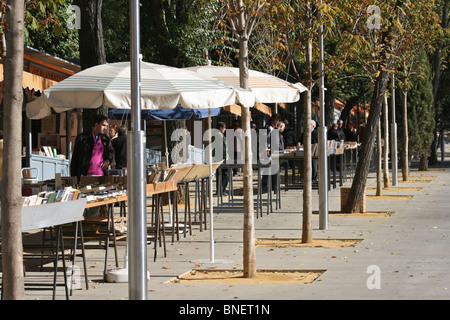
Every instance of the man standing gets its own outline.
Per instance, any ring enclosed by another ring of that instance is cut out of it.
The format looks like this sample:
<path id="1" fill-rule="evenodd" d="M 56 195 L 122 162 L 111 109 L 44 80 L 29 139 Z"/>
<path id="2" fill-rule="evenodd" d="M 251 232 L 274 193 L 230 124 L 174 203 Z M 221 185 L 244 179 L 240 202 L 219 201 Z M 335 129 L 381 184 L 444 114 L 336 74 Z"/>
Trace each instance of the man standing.
<path id="1" fill-rule="evenodd" d="M 311 146 L 314 151 L 314 145 L 318 143 L 318 132 L 316 129 L 316 124 L 315 120 L 310 119 L 311 139 Z M 312 160 L 312 179 L 313 181 L 318 180 L 318 158 L 313 155 Z M 300 138 L 299 141 L 303 146 L 303 132 Z"/>
<path id="2" fill-rule="evenodd" d="M 286 126 L 284 122 L 280 121 L 277 124 L 277 128 L 279 131 L 279 153 L 283 153 L 285 148 L 285 146 L 283 134 L 285 130 Z"/>
<path id="3" fill-rule="evenodd" d="M 240 127 L 240 124 L 238 120 L 235 120 L 233 124 L 234 134 L 234 158 L 235 164 L 242 164 L 243 162 L 243 142 L 244 140 L 243 131 Z M 235 168 L 233 170 L 233 174 L 236 175 L 239 169 Z"/>
<path id="4" fill-rule="evenodd" d="M 115 157 L 115 169 L 123 169 L 127 167 L 127 148 L 126 144 L 127 136 L 127 130 L 126 126 L 123 125 L 118 128 L 118 134 L 117 138 L 114 139 L 113 138 L 111 142 L 114 149 L 115 154 L 114 159 Z"/>
<path id="5" fill-rule="evenodd" d="M 265 127 L 267 131 L 267 138 L 266 147 L 267 157 L 271 158 L 271 151 L 272 153 L 271 146 L 271 134 L 273 130 L 277 128 L 277 125 L 281 118 L 279 114 L 273 114 L 270 120 L 270 121 Z M 267 174 L 263 174 L 262 181 L 262 186 L 263 188 L 267 188 L 268 179 L 268 175 Z"/>
<path id="6" fill-rule="evenodd" d="M 114 150 L 111 143 L 110 137 L 105 133 L 108 127 L 108 118 L 105 116 L 100 114 L 96 116 L 93 128 L 90 132 L 84 132 L 78 135 L 75 142 L 71 163 L 71 176 L 76 176 L 79 181 L 81 176 L 98 175 L 104 175 L 104 172 L 111 163 L 114 157 Z"/>
<path id="7" fill-rule="evenodd" d="M 228 146 L 225 134 L 226 130 L 226 124 L 223 122 L 219 122 L 218 125 L 218 129 L 220 132 L 220 138 L 222 139 L 223 157 L 224 162 L 221 166 L 225 164 L 225 163 L 229 158 L 228 150 Z M 218 183 L 219 180 L 216 178 L 217 186 L 217 193 L 219 196 L 219 187 L 220 189 L 221 194 L 227 196 L 226 190 L 231 172 L 231 169 L 227 168 L 221 168 L 222 175 L 221 176 L 221 180 L 222 185 L 220 187 Z M 216 177 L 217 177 L 219 176 L 217 174 L 219 170 L 219 167 L 216 172 Z"/>
<path id="8" fill-rule="evenodd" d="M 284 141 L 284 145 L 285 147 L 289 147 L 296 146 L 296 141 L 294 128 L 293 127 L 289 125 L 288 119 L 285 119 L 284 121 L 285 127 L 284 131 L 282 133 Z"/>
<path id="9" fill-rule="evenodd" d="M 339 140 L 340 141 L 346 141 L 346 136 L 344 130 L 343 124 L 343 120 L 339 119 L 337 123 L 338 125 L 337 132 Z"/>
<path id="10" fill-rule="evenodd" d="M 316 124 L 315 120 L 311 120 L 311 145 L 318 144 L 318 132 L 316 128 Z M 314 181 L 318 180 L 318 158 L 313 156 L 312 161 L 312 180 Z"/>

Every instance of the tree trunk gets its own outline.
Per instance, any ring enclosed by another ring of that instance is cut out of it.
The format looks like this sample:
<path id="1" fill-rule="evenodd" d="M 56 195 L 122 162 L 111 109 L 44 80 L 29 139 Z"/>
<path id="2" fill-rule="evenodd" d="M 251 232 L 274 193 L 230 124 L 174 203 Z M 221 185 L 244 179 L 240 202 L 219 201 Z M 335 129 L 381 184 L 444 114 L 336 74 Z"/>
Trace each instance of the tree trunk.
<path id="1" fill-rule="evenodd" d="M 335 103 L 336 95 L 334 87 L 329 84 L 326 84 L 327 92 L 326 90 L 325 101 L 325 125 L 329 125 L 333 123 L 335 121 L 334 117 Z"/>
<path id="2" fill-rule="evenodd" d="M 381 137 L 382 139 L 381 130 L 381 123 L 379 120 L 377 130 L 377 180 L 376 178 L 377 182 L 376 196 L 382 196 L 382 186 L 383 182 L 382 175 L 382 150 Z"/>
<path id="3" fill-rule="evenodd" d="M 389 140 L 389 130 L 388 111 L 388 107 L 387 98 L 388 97 L 384 96 L 383 107 L 383 111 L 384 133 L 384 150 L 383 154 L 384 158 L 384 167 L 383 174 L 384 188 L 388 188 L 390 183 L 389 178 Z"/>
<path id="4" fill-rule="evenodd" d="M 244 139 L 244 162 L 243 167 L 244 213 L 244 277 L 249 278 L 256 276 L 256 262 L 255 239 L 254 212 L 253 189 L 253 177 L 252 160 L 251 145 L 250 110 L 247 108 L 242 107 L 242 127 L 245 134 Z"/>
<path id="5" fill-rule="evenodd" d="M 309 38 L 307 45 L 305 56 L 305 60 L 308 79 L 306 85 L 308 89 L 305 94 L 306 98 L 304 102 L 304 111 L 303 118 L 304 122 L 303 129 L 303 139 L 304 161 L 303 165 L 304 169 L 303 182 L 303 213 L 302 236 L 302 243 L 309 243 L 313 241 L 312 230 L 312 172 L 311 123 L 310 125 L 311 117 L 311 102 L 312 80 L 312 42 Z"/>
<path id="6" fill-rule="evenodd" d="M 380 62 L 378 66 L 378 76 L 377 76 L 369 115 L 365 131 L 363 142 L 360 151 L 360 157 L 358 161 L 353 181 L 347 201 L 344 207 L 344 212 L 354 213 L 359 212 L 362 202 L 370 166 L 370 161 L 373 154 L 375 138 L 381 111 L 388 85 L 389 79 L 389 72 L 392 62 L 392 56 L 396 42 L 397 30 L 396 24 L 391 23 L 389 29 L 383 33 L 381 40 L 381 44 L 383 48 L 380 54 Z M 398 19 L 404 11 L 405 4 L 402 0 L 398 0 L 396 6 L 397 14 L 393 14 L 389 19 Z"/>
<path id="7" fill-rule="evenodd" d="M 351 97 L 346 103 L 344 108 L 341 113 L 340 118 L 342 120 L 343 120 L 345 126 L 349 121 L 349 115 L 351 110 L 355 105 L 359 103 L 360 97 Z"/>
<path id="8" fill-rule="evenodd" d="M 24 300 L 24 292 L 23 253 L 21 222 L 22 216 L 21 164 L 22 146 L 22 116 L 23 94 L 22 80 L 23 68 L 24 33 L 24 1 L 17 1 L 7 0 L 5 11 L 5 19 L 7 27 L 5 31 L 6 45 L 7 50 L 4 63 L 4 124 L 3 183 L 1 200 L 2 204 L 1 217 L 2 261 L 3 300 Z"/>
<path id="9" fill-rule="evenodd" d="M 409 177 L 409 151 L 408 146 L 409 142 L 408 134 L 408 130 L 407 107 L 407 97 L 408 91 L 404 89 L 403 94 L 403 112 L 402 116 L 403 126 L 403 137 L 402 160 L 402 176 L 403 181 L 408 181 Z"/>
<path id="10" fill-rule="evenodd" d="M 179 49 L 170 40 L 172 37 L 169 23 L 175 18 L 170 16 L 170 5 L 170 1 L 160 0 L 147 0 L 141 2 L 144 7 L 144 10 L 147 10 L 151 17 L 151 21 L 149 21 L 153 27 L 155 31 L 154 35 L 157 41 L 159 54 L 157 63 L 170 66 L 183 67 L 178 63 Z M 177 14 L 176 18 L 181 19 Z M 170 17 L 165 17 L 167 13 Z"/>
<path id="11" fill-rule="evenodd" d="M 244 249 L 243 258 L 243 273 L 245 278 L 251 278 L 255 277 L 257 272 L 256 265 L 255 235 L 254 222 L 253 183 L 252 154 L 250 116 L 250 110 L 242 106 L 242 128 L 244 132 L 244 153 L 243 176 L 244 212 L 243 249 Z M 244 27 L 246 23 L 245 18 L 245 14 L 243 10 L 244 4 L 242 0 L 238 0 L 237 8 L 239 8 L 237 19 L 240 27 L 239 34 L 239 67 L 240 87 L 248 90 L 248 44 L 249 36 Z"/>
<path id="12" fill-rule="evenodd" d="M 103 36 L 102 20 L 101 16 L 102 0 L 75 0 L 74 3 L 80 7 L 81 15 L 81 27 L 79 30 L 79 41 L 80 63 L 82 70 L 98 65 L 105 64 L 106 62 L 106 56 L 104 47 Z M 82 123 L 83 131 L 87 132 L 91 130 L 94 124 L 94 119 L 97 114 L 100 113 L 107 115 L 108 111 L 105 106 L 95 106 L 99 109 L 84 109 L 82 112 Z"/>
<path id="13" fill-rule="evenodd" d="M 418 170 L 421 171 L 428 171 L 428 155 L 424 154 L 421 154 L 420 157 L 419 166 Z"/>

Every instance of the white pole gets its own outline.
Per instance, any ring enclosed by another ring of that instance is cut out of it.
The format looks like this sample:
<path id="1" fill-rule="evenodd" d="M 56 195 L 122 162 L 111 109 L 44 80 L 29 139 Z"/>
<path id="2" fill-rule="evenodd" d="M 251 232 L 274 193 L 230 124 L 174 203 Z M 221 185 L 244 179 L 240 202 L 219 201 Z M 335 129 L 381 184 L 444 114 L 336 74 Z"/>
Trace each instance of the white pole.
<path id="1" fill-rule="evenodd" d="M 327 129 L 325 123 L 325 116 L 324 99 L 325 95 L 324 78 L 324 58 L 323 25 L 321 25 L 319 38 L 320 56 L 320 60 L 319 64 L 320 70 L 320 86 L 319 90 L 320 110 L 319 144 L 319 228 L 323 230 L 328 230 L 328 182 L 327 147 Z"/>
<path id="2" fill-rule="evenodd" d="M 214 255 L 215 257 L 214 248 L 214 244 L 213 215 L 213 186 L 212 179 L 213 181 L 212 172 L 212 151 L 211 144 L 212 140 L 211 115 L 211 109 L 208 109 L 208 133 L 209 131 L 208 137 L 210 145 L 208 154 L 209 162 L 209 195 L 210 217 L 210 262 L 214 264 Z"/>
<path id="3" fill-rule="evenodd" d="M 211 111 L 209 108 L 208 121 L 208 133 L 209 147 L 204 149 L 208 149 L 207 157 L 207 161 L 209 165 L 209 177 L 208 181 L 209 187 L 209 196 L 210 218 L 210 260 L 205 259 L 201 259 L 195 260 L 195 262 L 202 263 L 213 263 L 217 264 L 221 263 L 230 263 L 234 261 L 226 259 L 215 259 L 215 252 L 214 229 L 214 218 L 213 213 L 214 215 L 213 204 L 213 172 L 212 167 L 213 169 L 212 148 L 212 139 L 211 116 Z"/>
<path id="4" fill-rule="evenodd" d="M 391 148 L 392 148 L 391 152 L 392 174 L 392 185 L 395 186 L 398 184 L 398 170 L 397 147 L 397 127 L 395 115 L 395 75 L 393 72 L 392 76 L 392 80 L 391 115 Z"/>
<path id="5" fill-rule="evenodd" d="M 147 259 L 146 198 L 144 150 L 145 138 L 144 132 L 141 129 L 140 96 L 140 32 L 139 9 L 139 1 L 134 0 L 130 2 L 130 22 L 131 54 L 130 58 L 131 80 L 131 94 L 132 106 L 131 110 L 132 128 L 127 138 L 127 155 L 129 163 L 128 172 L 128 179 L 129 183 L 127 192 L 129 213 L 128 216 L 129 264 L 128 280 L 129 300 L 147 300 Z"/>

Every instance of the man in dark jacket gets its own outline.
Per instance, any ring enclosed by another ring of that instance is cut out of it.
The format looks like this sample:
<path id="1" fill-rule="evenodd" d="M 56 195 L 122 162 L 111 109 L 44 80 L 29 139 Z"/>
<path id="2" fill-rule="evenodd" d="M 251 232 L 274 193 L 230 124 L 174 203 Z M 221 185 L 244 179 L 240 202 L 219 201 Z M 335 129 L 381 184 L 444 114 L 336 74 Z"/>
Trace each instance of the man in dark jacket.
<path id="1" fill-rule="evenodd" d="M 311 132 L 311 143 L 312 147 L 313 145 L 318 143 L 318 132 L 316 128 L 316 124 L 315 120 L 310 120 Z M 312 180 L 317 180 L 318 178 L 318 158 L 313 155 L 312 160 Z M 303 146 L 303 132 L 300 138 L 299 141 Z"/>
<path id="2" fill-rule="evenodd" d="M 295 146 L 295 148 L 297 144 L 296 142 L 295 131 L 293 127 L 289 125 L 288 119 L 286 119 L 283 121 L 285 124 L 285 128 L 282 134 L 284 139 L 284 146 L 286 147 L 290 147 Z"/>
<path id="3" fill-rule="evenodd" d="M 338 135 L 338 141 L 346 141 L 346 137 L 343 125 L 343 120 L 339 119 L 337 123 L 338 125 L 337 131 Z"/>
<path id="4" fill-rule="evenodd" d="M 114 157 L 114 152 L 109 135 L 105 133 L 108 127 L 108 118 L 105 116 L 100 114 L 96 116 L 93 128 L 90 132 L 84 132 L 78 135 L 75 142 L 71 163 L 71 176 L 76 176 L 79 180 L 81 176 L 96 175 L 104 175 L 105 171 L 111 163 Z"/>
<path id="5" fill-rule="evenodd" d="M 118 137 L 112 140 L 112 144 L 114 149 L 115 155 L 115 169 L 122 169 L 127 167 L 127 153 L 126 138 L 127 140 L 126 131 L 126 127 L 124 126 L 120 126 L 118 130 Z"/>

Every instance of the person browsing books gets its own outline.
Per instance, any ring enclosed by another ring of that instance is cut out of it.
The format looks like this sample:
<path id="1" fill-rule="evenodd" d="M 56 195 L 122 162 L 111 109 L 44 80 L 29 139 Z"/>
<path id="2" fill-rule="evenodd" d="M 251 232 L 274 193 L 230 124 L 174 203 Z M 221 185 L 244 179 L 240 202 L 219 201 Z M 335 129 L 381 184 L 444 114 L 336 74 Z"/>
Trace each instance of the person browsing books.
<path id="1" fill-rule="evenodd" d="M 84 132 L 78 135 L 75 142 L 70 168 L 71 172 L 71 176 L 76 176 L 79 180 L 81 176 L 100 175 L 104 175 L 105 171 L 111 163 L 114 157 L 114 152 L 109 135 L 105 133 L 108 127 L 108 118 L 105 116 L 100 114 L 96 116 L 92 130 L 88 132 Z"/>

